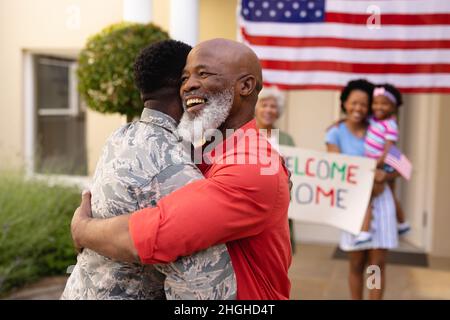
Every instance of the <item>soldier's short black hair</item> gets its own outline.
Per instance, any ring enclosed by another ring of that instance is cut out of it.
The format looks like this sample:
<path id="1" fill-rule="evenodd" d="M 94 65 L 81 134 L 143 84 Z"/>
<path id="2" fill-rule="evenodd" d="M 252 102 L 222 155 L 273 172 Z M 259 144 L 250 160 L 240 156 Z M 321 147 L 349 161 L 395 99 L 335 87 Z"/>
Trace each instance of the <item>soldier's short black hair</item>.
<path id="1" fill-rule="evenodd" d="M 387 91 L 391 93 L 396 99 L 397 103 L 396 106 L 397 108 L 401 106 L 403 104 L 402 95 L 398 89 L 393 85 L 388 83 L 383 83 L 385 84 L 378 84 L 374 86 L 377 88 L 383 87 L 386 91 Z"/>
<path id="2" fill-rule="evenodd" d="M 360 90 L 367 93 L 369 101 L 369 110 L 371 110 L 372 99 L 373 97 L 374 84 L 364 79 L 356 79 L 358 80 L 353 80 L 347 83 L 347 85 L 342 89 L 340 97 L 341 107 L 342 111 L 345 112 L 344 103 L 346 102 L 352 91 L 356 90 Z"/>
<path id="3" fill-rule="evenodd" d="M 173 40 L 163 40 L 148 46 L 143 49 L 135 60 L 134 67 L 134 74 L 135 84 L 143 96 L 150 94 L 161 88 L 170 87 L 179 87 L 181 75 L 186 62 L 187 57 L 192 47 L 182 42 Z"/>

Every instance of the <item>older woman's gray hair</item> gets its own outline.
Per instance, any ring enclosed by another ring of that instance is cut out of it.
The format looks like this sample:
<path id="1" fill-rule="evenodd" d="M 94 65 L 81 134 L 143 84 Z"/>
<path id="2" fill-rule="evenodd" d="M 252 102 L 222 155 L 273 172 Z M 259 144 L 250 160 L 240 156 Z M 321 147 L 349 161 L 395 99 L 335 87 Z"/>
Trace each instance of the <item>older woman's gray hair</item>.
<path id="1" fill-rule="evenodd" d="M 264 87 L 260 92 L 257 99 L 261 99 L 274 98 L 276 101 L 277 106 L 278 110 L 278 117 L 280 117 L 284 111 L 285 97 L 284 93 L 276 87 Z"/>

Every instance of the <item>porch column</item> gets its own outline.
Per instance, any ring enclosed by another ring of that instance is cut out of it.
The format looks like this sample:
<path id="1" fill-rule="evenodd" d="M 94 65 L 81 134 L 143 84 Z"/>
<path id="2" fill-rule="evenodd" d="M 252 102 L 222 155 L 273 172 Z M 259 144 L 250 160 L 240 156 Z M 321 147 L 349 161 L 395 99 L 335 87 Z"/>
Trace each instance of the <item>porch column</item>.
<path id="1" fill-rule="evenodd" d="M 170 37 L 176 40 L 182 41 L 193 46 L 197 44 L 198 40 L 199 0 L 170 0 Z"/>
<path id="2" fill-rule="evenodd" d="M 153 0 L 123 0 L 123 21 L 142 23 L 150 23 L 152 20 L 152 10 Z"/>

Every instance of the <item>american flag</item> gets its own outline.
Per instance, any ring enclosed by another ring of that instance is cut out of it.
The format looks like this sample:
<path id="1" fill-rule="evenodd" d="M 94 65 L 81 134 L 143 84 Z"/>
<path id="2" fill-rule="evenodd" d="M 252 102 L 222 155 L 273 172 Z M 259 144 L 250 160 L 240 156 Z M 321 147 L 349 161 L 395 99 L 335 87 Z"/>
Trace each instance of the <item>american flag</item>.
<path id="1" fill-rule="evenodd" d="M 262 64 L 265 83 L 278 86 L 282 89 L 339 89 L 349 81 L 356 78 L 366 78 L 375 83 L 389 82 L 397 86 L 404 92 L 429 92 L 450 93 L 450 0 L 379 0 L 375 1 L 357 0 L 241 0 L 238 10 L 239 14 L 239 32 L 241 40 L 250 46 L 260 58 Z"/>
<path id="2" fill-rule="evenodd" d="M 391 146 L 385 160 L 385 163 L 393 168 L 401 175 L 405 178 L 405 179 L 410 180 L 412 172 L 412 165 L 410 161 L 408 159 L 397 147 L 393 146 Z"/>

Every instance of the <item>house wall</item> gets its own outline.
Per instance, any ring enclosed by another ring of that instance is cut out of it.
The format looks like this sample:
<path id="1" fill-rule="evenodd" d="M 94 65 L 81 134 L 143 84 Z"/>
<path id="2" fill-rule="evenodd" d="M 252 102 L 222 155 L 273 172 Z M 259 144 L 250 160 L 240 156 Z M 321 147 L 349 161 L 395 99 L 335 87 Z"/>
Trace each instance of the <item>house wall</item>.
<path id="1" fill-rule="evenodd" d="M 122 17 L 122 0 L 38 0 L 16 0 L 14 1 L 0 1 L 0 30 L 1 34 L 0 51 L 0 69 L 3 75 L 0 81 L 0 168 L 11 168 L 22 169 L 24 164 L 24 122 L 25 116 L 23 90 L 23 60 L 24 52 L 35 52 L 75 57 L 84 44 L 88 36 L 100 30 L 108 24 L 121 21 Z M 122 117 L 106 115 L 99 115 L 92 111 L 87 112 L 87 130 L 89 134 L 87 141 L 89 167 L 91 172 L 99 153 L 100 146 L 111 131 L 123 122 Z M 77 10 L 79 10 L 79 23 L 77 23 Z"/>
<path id="2" fill-rule="evenodd" d="M 445 95 L 440 98 L 439 123 L 435 124 L 438 126 L 438 137 L 437 149 L 439 155 L 436 160 L 435 185 L 433 186 L 435 191 L 434 198 L 434 208 L 430 222 L 432 226 L 431 243 L 431 253 L 435 256 L 450 257 L 450 237 L 449 233 L 450 223 L 450 201 L 449 197 L 450 183 L 450 95 Z"/>

